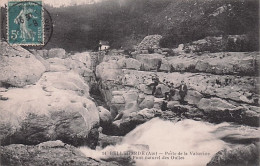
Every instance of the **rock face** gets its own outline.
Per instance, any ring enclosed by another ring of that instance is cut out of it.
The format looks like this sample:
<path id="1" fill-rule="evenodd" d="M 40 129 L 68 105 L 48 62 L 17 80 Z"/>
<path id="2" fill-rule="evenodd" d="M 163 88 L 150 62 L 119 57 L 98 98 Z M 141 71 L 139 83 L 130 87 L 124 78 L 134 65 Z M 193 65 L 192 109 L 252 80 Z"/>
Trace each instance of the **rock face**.
<path id="1" fill-rule="evenodd" d="M 58 58 L 66 58 L 67 57 L 66 52 L 64 49 L 60 48 L 53 48 L 49 50 L 48 53 L 48 57 L 51 58 L 57 57 Z"/>
<path id="2" fill-rule="evenodd" d="M 49 58 L 48 54 L 48 50 L 42 49 L 44 50 L 37 50 L 31 49 L 33 50 L 29 50 L 35 55 L 36 55 L 40 56 L 45 59 Z"/>
<path id="3" fill-rule="evenodd" d="M 141 54 L 136 56 L 136 58 L 140 63 L 141 61 L 142 67 L 140 70 L 145 71 L 157 70 L 158 66 L 161 62 L 164 57 L 165 56 L 160 54 L 154 53 L 156 54 Z"/>
<path id="4" fill-rule="evenodd" d="M 51 71 L 66 71 L 73 70 L 80 74 L 82 77 L 85 74 L 92 72 L 90 69 L 91 65 L 91 58 L 89 54 L 90 53 L 80 53 L 73 55 L 68 58 L 64 59 L 58 58 L 50 58 L 46 60 L 50 65 Z"/>
<path id="5" fill-rule="evenodd" d="M 1 131 L 0 138 L 1 145 L 5 145 L 21 143 L 23 144 L 32 145 L 51 140 L 61 140 L 66 143 L 76 146 L 85 145 L 95 149 L 98 139 L 99 115 L 96 106 L 89 94 L 89 87 L 94 75 L 90 69 L 91 65 L 91 59 L 89 53 L 81 53 L 73 55 L 68 58 L 64 59 L 65 51 L 62 49 L 56 49 L 50 50 L 54 58 L 50 58 L 46 60 L 37 55 L 35 56 L 26 50 L 18 46 L 10 47 L 7 43 L 1 43 L 0 82 L 1 85 L 7 88 L 0 91 L 0 127 Z M 24 87 L 22 88 L 8 88 L 8 86 Z M 48 72 L 43 73 L 47 67 Z"/>
<path id="6" fill-rule="evenodd" d="M 236 52 L 240 52 L 247 51 L 247 49 L 249 46 L 249 40 L 247 36 L 245 35 L 229 35 L 225 37 L 207 37 L 204 39 L 192 42 L 191 44 L 184 44 L 184 48 L 185 52 L 206 52 L 204 51 L 213 52 L 221 52 L 225 51 Z"/>
<path id="7" fill-rule="evenodd" d="M 32 54 L 38 55 L 44 58 L 44 59 L 53 58 L 59 58 L 63 59 L 68 57 L 68 55 L 64 49 L 60 48 L 53 48 L 49 50 L 32 50 L 30 51 L 34 53 Z"/>
<path id="8" fill-rule="evenodd" d="M 122 136 L 112 136 L 106 135 L 101 133 L 99 136 L 98 146 L 102 148 L 104 148 L 108 146 L 113 145 L 120 144 L 122 142 L 123 138 Z"/>
<path id="9" fill-rule="evenodd" d="M 161 81 L 164 80 L 169 82 L 173 82 L 176 87 L 180 84 L 181 80 L 187 83 L 189 91 L 188 90 L 187 99 L 196 100 L 194 101 L 189 101 L 192 103 L 197 102 L 198 98 L 192 98 L 192 96 L 199 96 L 203 97 L 203 95 L 210 96 L 215 96 L 221 98 L 227 99 L 242 103 L 257 104 L 255 98 L 252 96 L 258 95 L 256 91 L 257 80 L 251 77 L 229 76 L 213 75 L 209 74 L 197 73 L 180 73 L 176 72 L 172 73 L 156 73 Z M 154 74 L 153 72 L 145 72 L 139 71 L 127 70 L 113 69 L 118 73 L 113 79 L 113 76 L 109 77 L 108 81 L 106 77 L 104 78 L 100 77 L 107 84 L 103 86 L 109 86 L 108 90 L 109 89 L 113 91 L 119 87 L 123 90 L 120 85 L 123 85 L 127 91 L 127 87 L 131 87 L 133 89 L 137 89 L 147 95 L 151 94 L 151 88 L 146 86 L 153 81 L 151 79 Z M 119 86 L 118 86 L 112 82 L 118 82 Z M 176 93 L 176 98 L 178 98 L 178 93 Z"/>
<path id="10" fill-rule="evenodd" d="M 0 86 L 3 87 L 23 87 L 27 85 L 33 84 L 38 81 L 38 80 L 46 69 L 45 68 L 43 64 L 35 58 L 35 56 L 28 51 L 18 46 L 10 46 L 5 42 L 0 42 L 0 48 L 1 46 L 0 55 Z"/>
<path id="11" fill-rule="evenodd" d="M 178 112 L 178 114 L 187 118 L 202 119 L 213 122 L 231 121 L 254 126 L 258 126 L 260 115 L 259 108 L 259 97 L 258 90 L 260 85 L 257 77 L 258 73 L 259 59 L 259 53 L 255 52 L 224 52 L 197 54 L 193 53 L 189 54 L 180 51 L 178 56 L 172 56 L 168 57 L 160 53 L 146 54 L 135 54 L 135 57 L 129 58 L 123 55 L 110 55 L 104 57 L 105 61 L 98 65 L 96 69 L 96 75 L 99 80 L 99 86 L 105 100 L 110 108 L 110 111 L 113 118 L 120 114 L 120 118 L 127 109 L 128 102 L 124 94 L 135 93 L 134 97 L 132 97 L 132 101 L 136 102 L 137 106 L 134 112 L 147 108 L 152 108 L 161 109 L 162 105 L 166 109 Z M 150 99 L 152 92 L 153 86 L 149 86 L 153 82 L 152 77 L 157 75 L 160 81 L 157 88 L 161 87 L 162 95 L 170 89 L 166 85 L 167 82 L 174 83 L 175 91 L 173 98 L 173 104 L 168 102 L 169 106 L 161 100 L 156 98 Z M 188 90 L 187 94 L 184 99 L 185 103 L 177 103 L 180 99 L 179 90 L 179 86 L 182 80 L 187 84 Z M 115 126 L 119 126 L 121 122 L 116 122 Z"/>
<path id="12" fill-rule="evenodd" d="M 112 118 L 111 114 L 108 110 L 101 106 L 98 107 L 99 112 L 100 122 L 100 126 L 104 128 L 110 125 L 111 125 L 113 119 Z"/>
<path id="13" fill-rule="evenodd" d="M 148 96 L 146 97 L 142 100 L 142 101 L 139 106 L 141 110 L 142 109 L 146 108 L 150 109 L 154 107 L 154 97 L 152 96 Z"/>
<path id="14" fill-rule="evenodd" d="M 73 72 L 48 72 L 43 75 L 36 85 L 24 88 L 25 89 L 12 89 L 0 94 L 9 99 L 0 101 L 1 119 L 1 128 L 3 132 L 1 132 L 1 144 L 6 145 L 14 143 L 35 144 L 46 141 L 59 139 L 67 143 L 77 146 L 86 144 L 91 147 L 95 147 L 98 135 L 97 130 L 99 119 L 98 111 L 93 101 L 90 100 L 88 92 L 89 88 L 77 74 Z"/>
<path id="15" fill-rule="evenodd" d="M 149 120 L 162 114 L 163 113 L 159 110 L 154 108 L 152 109 L 148 109 L 146 108 L 142 110 L 129 113 L 128 116 L 119 120 L 114 121 L 111 126 L 109 131 L 107 134 L 117 135 L 118 136 L 122 136 L 126 134 L 132 130 L 138 125 L 146 122 Z"/>
<path id="16" fill-rule="evenodd" d="M 94 82 L 95 77 L 93 71 L 89 68 L 91 68 L 91 58 L 89 54 L 90 53 L 84 52 L 86 53 L 80 53 L 73 55 L 68 58 L 64 59 L 56 58 L 50 58 L 46 60 L 48 62 L 49 66 L 49 71 L 52 72 L 66 72 L 73 71 L 80 75 L 80 76 L 84 78 L 85 82 L 86 82 L 91 86 Z"/>
<path id="17" fill-rule="evenodd" d="M 246 165 L 251 166 L 258 165 L 259 163 L 259 145 L 255 144 L 251 144 L 251 145 L 240 147 L 228 150 L 227 149 L 219 151 L 219 152 L 215 154 L 211 160 L 207 165 L 208 166 L 244 166 Z"/>
<path id="18" fill-rule="evenodd" d="M 207 112 L 216 111 L 214 110 L 219 111 L 231 110 L 236 108 L 235 106 L 229 103 L 224 100 L 219 99 L 221 98 L 216 98 L 206 99 L 204 98 L 200 100 L 198 104 L 198 108 L 205 110 Z"/>
<path id="19" fill-rule="evenodd" d="M 199 56 L 196 56 L 196 54 L 182 54 L 178 56 L 172 57 L 167 57 L 165 62 L 164 60 L 162 65 L 166 65 L 169 66 L 168 70 L 166 71 L 177 72 L 202 72 L 215 74 L 219 74 L 242 75 L 258 75 L 259 57 L 259 53 L 255 52 L 250 53 L 232 52 L 222 52 L 220 53 L 205 53 Z"/>
<path id="20" fill-rule="evenodd" d="M 123 58 L 118 61 L 118 65 L 122 68 L 131 69 L 140 70 L 140 68 L 142 64 L 141 65 L 140 61 L 137 60 L 132 58 Z"/>
<path id="21" fill-rule="evenodd" d="M 95 160 L 91 158 L 88 158 L 76 148 L 60 141 L 50 141 L 46 142 L 33 146 L 28 146 L 19 144 L 0 147 L 1 161 L 1 165 L 5 166 L 10 165 L 21 165 L 36 166 L 51 165 L 74 166 L 84 165 L 99 166 L 114 166 L 119 165 L 114 162 L 108 162 Z"/>

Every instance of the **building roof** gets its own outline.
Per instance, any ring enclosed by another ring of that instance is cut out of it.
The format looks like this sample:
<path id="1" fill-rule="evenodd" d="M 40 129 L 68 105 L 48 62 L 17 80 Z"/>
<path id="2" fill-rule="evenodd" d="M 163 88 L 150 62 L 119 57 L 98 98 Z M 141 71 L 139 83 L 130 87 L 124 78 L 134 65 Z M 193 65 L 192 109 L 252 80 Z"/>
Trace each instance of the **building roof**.
<path id="1" fill-rule="evenodd" d="M 109 45 L 109 42 L 107 41 L 100 40 L 99 44 L 104 45 Z"/>

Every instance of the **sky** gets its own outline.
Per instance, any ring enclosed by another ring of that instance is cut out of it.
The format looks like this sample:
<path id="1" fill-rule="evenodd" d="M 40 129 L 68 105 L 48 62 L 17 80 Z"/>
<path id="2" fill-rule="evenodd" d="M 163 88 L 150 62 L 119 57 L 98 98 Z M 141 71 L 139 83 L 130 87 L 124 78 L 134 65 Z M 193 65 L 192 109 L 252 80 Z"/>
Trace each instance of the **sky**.
<path id="1" fill-rule="evenodd" d="M 42 0 L 43 2 L 44 3 L 55 7 L 66 6 L 76 5 L 87 4 L 97 2 L 102 0 Z M 0 0 L 0 6 L 5 6 L 3 5 L 7 4 L 8 0 Z M 34 0 L 30 0 L 32 1 Z"/>

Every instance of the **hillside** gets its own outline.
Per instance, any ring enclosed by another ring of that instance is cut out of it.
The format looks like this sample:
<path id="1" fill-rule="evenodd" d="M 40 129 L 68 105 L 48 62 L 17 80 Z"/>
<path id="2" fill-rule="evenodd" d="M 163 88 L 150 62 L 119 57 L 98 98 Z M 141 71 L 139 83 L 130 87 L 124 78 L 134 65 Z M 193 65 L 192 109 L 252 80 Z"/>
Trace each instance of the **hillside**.
<path id="1" fill-rule="evenodd" d="M 252 38 L 255 36 L 256 38 L 250 39 L 257 43 L 252 43 L 252 48 L 249 48 L 249 50 L 256 50 L 259 42 L 257 42 L 259 34 L 258 29 L 258 21 L 259 23 L 258 14 L 259 14 L 258 7 L 259 6 L 257 1 L 223 0 L 212 1 L 210 0 L 206 1 L 196 0 L 187 0 L 184 2 L 172 3 L 154 19 L 154 26 L 152 27 L 157 27 L 157 29 L 163 29 L 163 32 L 160 32 L 166 36 L 163 43 L 166 47 L 176 43 L 177 44 L 188 42 L 196 40 L 201 39 L 207 36 L 233 35 L 244 34 L 248 34 Z M 161 28 L 161 26 L 165 28 Z"/>
<path id="2" fill-rule="evenodd" d="M 57 8 L 46 5 L 44 6 L 50 13 L 54 23 L 54 32 L 51 40 L 46 48 L 60 47 L 64 48 L 68 51 L 83 51 L 89 49 L 95 49 L 99 40 L 108 40 L 113 48 L 130 48 L 135 44 L 140 42 L 147 34 L 159 34 L 164 36 L 161 42 L 162 47 L 174 47 L 179 44 L 201 39 L 207 36 L 234 35 L 243 34 L 249 34 L 252 42 L 249 51 L 258 50 L 258 41 L 259 31 L 258 33 L 259 13 L 258 9 L 259 3 L 257 0 L 249 0 L 247 1 L 241 0 L 166 0 L 105 0 L 93 4 L 77 6 L 70 6 Z"/>

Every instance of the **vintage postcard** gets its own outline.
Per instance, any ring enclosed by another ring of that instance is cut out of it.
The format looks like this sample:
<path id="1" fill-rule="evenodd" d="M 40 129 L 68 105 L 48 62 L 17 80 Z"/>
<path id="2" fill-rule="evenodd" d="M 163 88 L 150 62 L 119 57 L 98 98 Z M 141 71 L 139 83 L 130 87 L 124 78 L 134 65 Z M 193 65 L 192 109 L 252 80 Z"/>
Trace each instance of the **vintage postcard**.
<path id="1" fill-rule="evenodd" d="M 1 0 L 0 29 L 0 144 L 0 166 L 43 166 L 47 165 L 70 166 L 259 166 L 259 145 L 260 130 L 259 125 L 260 111 L 259 90 L 260 86 L 259 73 L 260 60 L 259 47 L 259 0 L 80 0 Z"/>

